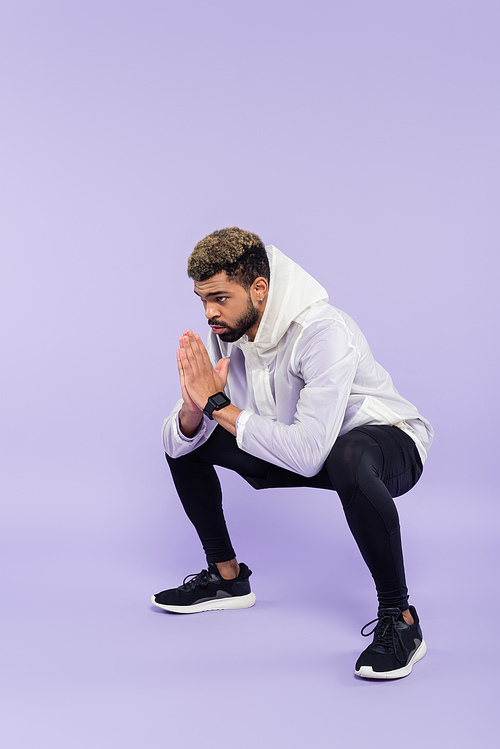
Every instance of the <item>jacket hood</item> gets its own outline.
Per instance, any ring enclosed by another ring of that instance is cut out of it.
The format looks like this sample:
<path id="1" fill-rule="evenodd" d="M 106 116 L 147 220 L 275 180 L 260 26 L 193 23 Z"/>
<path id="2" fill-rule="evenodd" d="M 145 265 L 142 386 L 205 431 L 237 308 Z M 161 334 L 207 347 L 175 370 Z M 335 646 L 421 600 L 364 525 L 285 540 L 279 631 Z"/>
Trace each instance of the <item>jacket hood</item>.
<path id="1" fill-rule="evenodd" d="M 266 350 L 275 346 L 285 333 L 292 322 L 303 312 L 314 303 L 321 301 L 328 301 L 328 295 L 325 289 L 308 273 L 274 246 L 269 244 L 266 248 L 270 264 L 270 279 L 268 301 L 253 344 L 260 350 Z"/>

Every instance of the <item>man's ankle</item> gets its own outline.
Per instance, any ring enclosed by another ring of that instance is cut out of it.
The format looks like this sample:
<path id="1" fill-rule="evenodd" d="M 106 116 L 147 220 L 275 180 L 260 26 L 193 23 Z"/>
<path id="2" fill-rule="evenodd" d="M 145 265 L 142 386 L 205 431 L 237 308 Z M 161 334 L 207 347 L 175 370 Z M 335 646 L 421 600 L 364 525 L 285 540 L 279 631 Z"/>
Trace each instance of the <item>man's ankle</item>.
<path id="1" fill-rule="evenodd" d="M 402 615 L 405 622 L 410 626 L 414 624 L 414 620 L 411 614 L 409 609 L 402 611 Z"/>
<path id="2" fill-rule="evenodd" d="M 223 579 L 229 580 L 238 577 L 240 570 L 239 565 L 235 557 L 234 559 L 222 562 L 217 562 L 216 565 L 219 573 Z"/>

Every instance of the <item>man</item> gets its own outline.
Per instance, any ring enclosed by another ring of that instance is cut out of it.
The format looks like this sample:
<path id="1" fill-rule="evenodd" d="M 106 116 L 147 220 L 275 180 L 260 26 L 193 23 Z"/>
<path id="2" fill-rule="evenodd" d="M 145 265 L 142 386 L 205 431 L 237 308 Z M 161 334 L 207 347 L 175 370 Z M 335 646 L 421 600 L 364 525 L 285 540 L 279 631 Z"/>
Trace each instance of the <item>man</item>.
<path id="1" fill-rule="evenodd" d="M 153 604 L 172 612 L 191 613 L 224 608 L 252 607 L 256 599 L 249 585 L 250 569 L 236 559 L 223 515 L 221 489 L 214 465 L 236 471 L 255 488 L 307 486 L 337 491 L 350 528 L 374 579 L 380 604 L 371 643 L 354 666 L 356 675 L 367 678 L 402 678 L 427 652 L 415 608 L 408 603 L 397 510 L 392 498 L 408 491 L 418 481 L 433 434 L 430 424 L 396 391 L 387 372 L 374 359 L 362 332 L 348 315 L 329 305 L 327 292 L 317 281 L 273 246 L 265 247 L 257 235 L 232 227 L 212 233 L 197 244 L 188 261 L 188 269 L 211 329 L 206 350 L 199 336 L 188 329 L 180 338 L 177 359 L 182 396 L 163 426 L 163 443 L 178 495 L 203 544 L 209 567 L 177 587 L 152 596 Z"/>

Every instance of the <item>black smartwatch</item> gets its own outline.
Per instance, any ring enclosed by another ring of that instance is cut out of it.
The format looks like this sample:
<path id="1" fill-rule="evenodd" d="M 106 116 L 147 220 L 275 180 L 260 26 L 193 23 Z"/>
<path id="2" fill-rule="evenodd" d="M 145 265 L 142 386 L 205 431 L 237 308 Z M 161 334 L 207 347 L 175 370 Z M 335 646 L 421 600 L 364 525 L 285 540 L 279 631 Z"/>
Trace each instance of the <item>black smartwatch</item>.
<path id="1" fill-rule="evenodd" d="M 223 392 L 219 392 L 209 397 L 208 401 L 203 411 L 212 421 L 213 419 L 212 414 L 214 410 L 220 410 L 225 407 L 230 405 L 231 401 Z"/>

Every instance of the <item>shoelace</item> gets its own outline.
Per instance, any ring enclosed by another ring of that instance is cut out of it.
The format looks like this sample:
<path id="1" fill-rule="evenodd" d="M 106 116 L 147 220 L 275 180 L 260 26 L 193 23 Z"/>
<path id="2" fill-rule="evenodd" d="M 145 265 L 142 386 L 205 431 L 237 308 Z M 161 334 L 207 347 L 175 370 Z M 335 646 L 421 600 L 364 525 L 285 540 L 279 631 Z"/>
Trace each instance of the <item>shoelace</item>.
<path id="1" fill-rule="evenodd" d="M 187 590 L 192 589 L 197 586 L 204 587 L 208 586 L 209 580 L 209 571 L 205 569 L 198 573 L 191 574 L 185 577 L 183 581 L 183 587 Z"/>
<path id="2" fill-rule="evenodd" d="M 385 614 L 364 625 L 361 631 L 362 636 L 367 637 L 374 633 L 374 640 L 372 644 L 392 649 L 398 662 L 405 663 L 408 657 L 409 653 L 402 639 L 401 631 L 396 625 L 399 616 L 395 614 Z M 365 632 L 365 629 L 376 622 L 372 630 Z"/>

